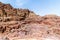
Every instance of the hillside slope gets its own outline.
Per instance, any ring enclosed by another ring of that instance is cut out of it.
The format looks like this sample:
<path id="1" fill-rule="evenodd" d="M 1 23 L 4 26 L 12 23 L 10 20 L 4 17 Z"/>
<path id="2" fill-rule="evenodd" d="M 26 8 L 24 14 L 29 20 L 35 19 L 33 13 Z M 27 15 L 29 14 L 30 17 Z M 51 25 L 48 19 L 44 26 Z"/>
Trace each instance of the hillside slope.
<path id="1" fill-rule="evenodd" d="M 37 40 L 60 40 L 60 16 L 53 15 L 49 15 L 41 16 L 35 14 L 34 12 L 27 9 L 20 9 L 14 8 L 9 4 L 5 4 L 0 2 L 0 40 L 23 40 L 21 39 L 28 40 L 34 40 L 32 39 Z"/>

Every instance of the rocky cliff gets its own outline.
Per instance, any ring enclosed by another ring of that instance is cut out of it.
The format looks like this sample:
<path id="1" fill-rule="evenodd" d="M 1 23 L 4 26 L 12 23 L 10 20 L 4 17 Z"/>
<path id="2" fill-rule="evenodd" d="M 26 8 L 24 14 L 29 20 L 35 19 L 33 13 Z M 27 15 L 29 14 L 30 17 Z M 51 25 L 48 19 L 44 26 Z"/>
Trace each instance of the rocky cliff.
<path id="1" fill-rule="evenodd" d="M 0 40 L 60 40 L 60 16 L 53 15 L 49 15 L 41 16 L 37 15 L 32 11 L 31 11 L 28 9 L 20 9 L 14 8 L 9 4 L 5 4 L 0 2 Z"/>

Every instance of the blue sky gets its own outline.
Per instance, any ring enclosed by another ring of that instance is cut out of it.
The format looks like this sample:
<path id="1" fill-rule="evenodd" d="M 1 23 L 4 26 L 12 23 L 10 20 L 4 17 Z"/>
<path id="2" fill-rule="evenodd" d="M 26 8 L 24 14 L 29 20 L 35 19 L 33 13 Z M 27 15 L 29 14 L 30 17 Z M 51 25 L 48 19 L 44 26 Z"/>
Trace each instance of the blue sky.
<path id="1" fill-rule="evenodd" d="M 37 15 L 41 15 L 41 16 L 49 14 L 55 14 L 60 16 L 60 0 L 0 0 L 1 2 L 6 3 L 10 3 L 13 7 L 18 8 L 24 8 L 34 11 Z"/>

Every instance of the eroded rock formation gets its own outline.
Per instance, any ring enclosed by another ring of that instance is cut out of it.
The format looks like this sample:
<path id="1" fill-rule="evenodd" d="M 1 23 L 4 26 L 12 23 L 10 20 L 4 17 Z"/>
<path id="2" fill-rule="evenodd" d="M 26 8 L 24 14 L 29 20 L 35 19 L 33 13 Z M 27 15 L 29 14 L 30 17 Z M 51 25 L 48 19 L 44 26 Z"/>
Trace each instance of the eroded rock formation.
<path id="1" fill-rule="evenodd" d="M 0 40 L 23 40 L 21 39 L 28 40 L 34 40 L 32 39 L 39 40 L 60 40 L 60 16 L 53 15 L 39 16 L 37 15 L 33 12 L 27 9 L 20 9 L 14 8 L 9 4 L 5 4 L 0 2 Z"/>

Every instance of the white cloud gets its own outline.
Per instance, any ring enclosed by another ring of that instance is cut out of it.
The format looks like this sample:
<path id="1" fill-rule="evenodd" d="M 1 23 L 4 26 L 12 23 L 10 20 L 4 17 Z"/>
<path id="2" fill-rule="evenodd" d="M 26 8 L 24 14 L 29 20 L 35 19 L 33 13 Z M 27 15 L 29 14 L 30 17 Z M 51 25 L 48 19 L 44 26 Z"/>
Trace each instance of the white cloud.
<path id="1" fill-rule="evenodd" d="M 12 0 L 0 0 L 0 2 L 7 3 L 11 1 Z"/>
<path id="2" fill-rule="evenodd" d="M 30 1 L 28 0 L 0 0 L 0 2 L 7 3 L 11 4 L 13 7 L 19 8 L 28 3 Z"/>
<path id="3" fill-rule="evenodd" d="M 16 6 L 18 7 L 22 6 L 28 2 L 30 0 L 16 0 L 15 3 Z"/>

